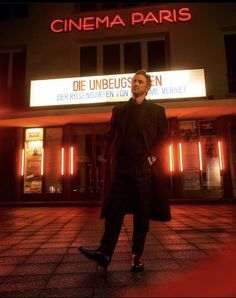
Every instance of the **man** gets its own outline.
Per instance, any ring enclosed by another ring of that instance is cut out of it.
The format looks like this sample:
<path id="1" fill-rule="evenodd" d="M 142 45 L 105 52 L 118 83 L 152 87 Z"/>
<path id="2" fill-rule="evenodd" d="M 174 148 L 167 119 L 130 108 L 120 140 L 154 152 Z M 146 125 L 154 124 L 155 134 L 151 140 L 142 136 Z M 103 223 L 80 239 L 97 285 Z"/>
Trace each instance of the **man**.
<path id="1" fill-rule="evenodd" d="M 145 98 L 151 86 L 151 77 L 143 70 L 137 71 L 132 79 L 131 86 L 132 97 L 128 102 L 119 104 L 113 108 L 110 127 L 106 136 L 107 141 L 104 156 L 106 160 L 106 167 L 104 179 L 103 196 L 103 201 L 101 211 L 101 218 L 105 218 L 105 230 L 101 240 L 100 246 L 94 250 L 79 247 L 80 252 L 86 257 L 95 261 L 103 268 L 107 269 L 116 246 L 119 236 L 125 214 L 129 213 L 133 214 L 133 225 L 132 248 L 131 271 L 136 272 L 142 272 L 144 268 L 142 257 L 146 236 L 149 229 L 149 220 L 167 221 L 171 219 L 170 210 L 167 198 L 167 162 L 166 158 L 168 150 L 168 132 L 167 121 L 164 108 L 149 101 Z"/>

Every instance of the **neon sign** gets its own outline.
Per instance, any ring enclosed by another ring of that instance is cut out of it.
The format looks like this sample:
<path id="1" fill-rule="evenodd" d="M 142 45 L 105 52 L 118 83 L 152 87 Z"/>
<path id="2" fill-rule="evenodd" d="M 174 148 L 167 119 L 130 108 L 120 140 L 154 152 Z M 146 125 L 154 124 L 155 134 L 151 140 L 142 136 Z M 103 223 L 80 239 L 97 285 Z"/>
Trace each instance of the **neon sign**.
<path id="1" fill-rule="evenodd" d="M 103 29 L 111 29 L 118 26 L 124 28 L 128 26 L 134 27 L 139 25 L 154 24 L 170 23 L 185 22 L 191 20 L 192 16 L 189 8 L 184 7 L 177 9 L 161 9 L 154 12 L 149 10 L 147 13 L 137 12 L 133 12 L 131 13 L 128 21 L 123 17 L 118 14 L 114 16 L 109 16 L 107 15 L 103 17 L 95 16 L 78 17 L 76 21 L 70 18 L 64 19 L 56 19 L 51 22 L 50 27 L 51 31 L 55 33 L 69 32 L 76 31 L 93 31 Z"/>

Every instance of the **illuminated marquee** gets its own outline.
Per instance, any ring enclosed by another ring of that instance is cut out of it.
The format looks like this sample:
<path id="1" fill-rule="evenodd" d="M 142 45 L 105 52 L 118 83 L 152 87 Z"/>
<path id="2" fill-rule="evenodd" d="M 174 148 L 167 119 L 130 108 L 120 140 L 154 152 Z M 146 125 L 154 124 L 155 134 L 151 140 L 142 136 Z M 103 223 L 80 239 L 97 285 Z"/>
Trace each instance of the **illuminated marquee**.
<path id="1" fill-rule="evenodd" d="M 192 16 L 191 17 L 190 8 L 185 7 L 178 9 L 163 9 L 155 11 L 150 11 L 146 13 L 136 12 L 131 13 L 129 20 L 129 22 L 124 18 L 118 14 L 112 17 L 107 15 L 103 17 L 95 16 L 97 17 L 92 16 L 80 17 L 76 20 L 70 18 L 66 19 L 58 19 L 51 21 L 50 28 L 54 33 L 71 32 L 75 30 L 78 31 L 91 31 L 102 29 L 102 28 L 111 29 L 118 26 L 125 27 L 128 25 L 132 26 L 143 25 L 150 23 L 158 24 L 167 23 L 185 22 L 190 20 Z"/>
<path id="2" fill-rule="evenodd" d="M 124 74 L 100 76 L 81 77 L 45 80 L 35 80 L 31 81 L 30 100 L 30 107 L 81 104 L 102 103 L 108 103 L 126 101 L 131 97 L 131 83 L 134 73 L 130 74 Z M 152 80 L 152 86 L 147 95 L 147 99 L 154 100 L 158 100 L 178 98 L 206 97 L 204 70 L 202 69 L 196 69 L 194 70 L 181 70 L 175 71 L 149 72 Z"/>

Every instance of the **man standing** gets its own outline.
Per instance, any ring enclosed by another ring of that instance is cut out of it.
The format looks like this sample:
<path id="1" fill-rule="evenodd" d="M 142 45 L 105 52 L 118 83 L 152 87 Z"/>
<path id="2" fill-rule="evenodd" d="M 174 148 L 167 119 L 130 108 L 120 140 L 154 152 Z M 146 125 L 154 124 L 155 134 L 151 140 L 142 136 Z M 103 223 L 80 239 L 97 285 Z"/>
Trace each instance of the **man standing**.
<path id="1" fill-rule="evenodd" d="M 171 218 L 170 210 L 167 198 L 167 172 L 168 130 L 167 121 L 164 108 L 149 101 L 145 98 L 151 86 L 151 77 L 143 70 L 137 71 L 132 79 L 131 86 L 132 97 L 128 102 L 119 104 L 113 108 L 110 126 L 106 136 L 106 146 L 104 156 L 106 160 L 106 166 L 103 190 L 103 199 L 101 211 L 101 218 L 105 218 L 105 230 L 101 240 L 100 246 L 95 250 L 87 249 L 81 246 L 79 250 L 84 256 L 95 261 L 103 268 L 107 269 L 116 246 L 119 236 L 125 214 L 129 213 L 133 214 L 133 225 L 132 248 L 131 271 L 136 272 L 144 271 L 144 267 L 142 257 L 146 236 L 149 229 L 149 220 L 169 221 Z"/>

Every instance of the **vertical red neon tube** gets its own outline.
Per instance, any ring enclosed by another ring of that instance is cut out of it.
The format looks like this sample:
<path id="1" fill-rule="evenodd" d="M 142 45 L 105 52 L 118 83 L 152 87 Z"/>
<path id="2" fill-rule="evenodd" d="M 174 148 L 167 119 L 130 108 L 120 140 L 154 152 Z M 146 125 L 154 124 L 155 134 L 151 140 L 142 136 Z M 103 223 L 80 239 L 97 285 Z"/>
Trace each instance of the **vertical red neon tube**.
<path id="1" fill-rule="evenodd" d="M 21 176 L 24 176 L 24 169 L 25 155 L 25 151 L 26 150 L 22 149 L 21 156 Z"/>
<path id="2" fill-rule="evenodd" d="M 222 145 L 221 141 L 218 141 L 218 146 L 219 158 L 220 170 L 223 170 L 223 156 Z"/>
<path id="3" fill-rule="evenodd" d="M 61 151 L 61 175 L 64 175 L 64 149 L 62 146 Z"/>
<path id="4" fill-rule="evenodd" d="M 173 154 L 173 147 L 171 143 L 169 146 L 169 166 L 170 172 L 173 172 L 174 171 L 174 167 Z"/>
<path id="5" fill-rule="evenodd" d="M 42 148 L 41 162 L 41 177 L 44 173 L 44 148 Z"/>
<path id="6" fill-rule="evenodd" d="M 74 173 L 74 149 L 72 146 L 70 149 L 70 174 L 73 175 Z"/>
<path id="7" fill-rule="evenodd" d="M 199 164 L 200 170 L 201 172 L 203 168 L 202 165 L 202 152 L 201 147 L 201 143 L 199 140 L 198 144 L 199 158 Z"/>
<path id="8" fill-rule="evenodd" d="M 179 143 L 179 157 L 180 167 L 180 171 L 183 172 L 183 165 L 182 150 L 182 143 Z"/>

